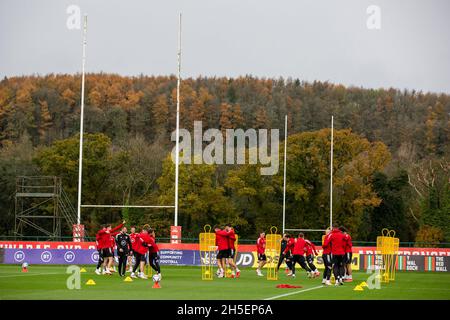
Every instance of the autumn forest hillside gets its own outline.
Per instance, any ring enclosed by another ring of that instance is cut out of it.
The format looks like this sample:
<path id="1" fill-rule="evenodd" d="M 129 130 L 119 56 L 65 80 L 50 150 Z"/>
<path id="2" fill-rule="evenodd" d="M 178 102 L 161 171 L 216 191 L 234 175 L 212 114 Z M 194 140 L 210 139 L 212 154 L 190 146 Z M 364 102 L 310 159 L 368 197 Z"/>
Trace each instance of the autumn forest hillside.
<path id="1" fill-rule="evenodd" d="M 183 79 L 181 89 L 181 127 L 192 131 L 194 121 L 203 121 L 203 129 L 254 128 L 277 128 L 283 138 L 284 116 L 288 115 L 287 203 L 286 207 L 287 223 L 291 227 L 322 228 L 327 224 L 329 205 L 329 157 L 330 117 L 335 116 L 335 174 L 334 209 L 337 221 L 349 228 L 354 238 L 363 241 L 373 241 L 383 227 L 395 228 L 402 241 L 438 243 L 450 241 L 450 95 L 392 89 L 368 89 L 338 85 L 326 82 L 306 82 L 295 79 L 271 79 L 246 76 L 237 78 L 209 78 Z M 147 76 L 129 77 L 102 73 L 86 75 L 85 137 L 83 195 L 83 203 L 140 204 L 173 204 L 173 166 L 169 156 L 174 144 L 170 138 L 175 126 L 176 94 L 176 78 L 172 76 Z M 19 175 L 56 175 L 62 177 L 64 187 L 74 205 L 76 200 L 81 77 L 77 75 L 51 75 L 4 78 L 0 83 L 0 235 L 12 235 L 14 224 L 14 199 L 15 177 Z M 262 229 L 281 224 L 283 160 L 280 156 L 280 171 L 274 176 L 260 176 L 257 165 L 181 165 L 180 170 L 180 222 L 185 237 L 195 237 L 204 224 L 234 223 L 242 238 L 253 238 Z M 151 223 L 162 236 L 167 236 L 174 216 L 171 210 L 130 210 L 83 209 L 83 222 L 91 233 L 102 223 L 119 221 L 123 216 L 132 224 Z"/>

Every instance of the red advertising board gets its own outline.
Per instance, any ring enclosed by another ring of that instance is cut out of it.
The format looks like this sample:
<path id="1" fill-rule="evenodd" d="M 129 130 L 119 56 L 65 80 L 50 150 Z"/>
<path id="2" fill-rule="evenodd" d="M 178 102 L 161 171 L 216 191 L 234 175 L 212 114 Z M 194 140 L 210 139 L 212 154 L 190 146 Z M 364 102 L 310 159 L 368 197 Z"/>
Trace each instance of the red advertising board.
<path id="1" fill-rule="evenodd" d="M 0 248 L 11 249 L 96 249 L 95 242 L 48 242 L 26 241 L 0 241 Z M 401 247 L 399 250 L 399 255 L 438 256 L 450 256 L 450 248 L 417 248 Z M 183 250 L 198 250 L 198 244 L 174 243 L 162 243 L 157 245 L 162 249 Z M 354 247 L 353 252 L 366 255 L 371 255 L 375 253 L 377 247 Z M 239 251 L 244 252 L 251 252 L 256 250 L 256 245 L 239 245 Z M 321 250 L 320 246 L 317 250 Z"/>

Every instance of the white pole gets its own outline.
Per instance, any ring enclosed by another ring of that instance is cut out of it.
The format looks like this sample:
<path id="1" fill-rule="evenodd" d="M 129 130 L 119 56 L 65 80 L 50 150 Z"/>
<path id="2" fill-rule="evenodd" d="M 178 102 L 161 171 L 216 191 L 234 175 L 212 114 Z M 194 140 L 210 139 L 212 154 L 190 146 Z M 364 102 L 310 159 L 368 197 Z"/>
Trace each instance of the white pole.
<path id="1" fill-rule="evenodd" d="M 83 149 L 83 135 L 84 113 L 84 107 L 85 85 L 85 73 L 86 51 L 86 47 L 87 43 L 86 39 L 87 29 L 87 15 L 85 15 L 84 18 L 83 34 L 82 57 L 82 73 L 81 96 L 81 100 L 80 123 L 80 128 L 79 151 L 79 163 L 78 186 L 78 194 L 77 217 L 77 224 L 79 225 L 81 221 L 81 203 L 82 181 L 82 171 Z"/>
<path id="2" fill-rule="evenodd" d="M 288 118 L 286 114 L 285 117 L 285 132 L 284 151 L 284 164 L 283 183 L 283 223 L 282 227 L 283 231 L 283 235 L 285 232 L 285 216 L 286 196 L 286 171 L 287 151 L 287 130 Z"/>
<path id="3" fill-rule="evenodd" d="M 331 120 L 331 141 L 330 160 L 330 228 L 332 228 L 333 224 L 333 160 L 334 136 L 333 137 L 334 133 L 333 134 L 334 128 L 334 118 L 332 115 Z"/>
<path id="4" fill-rule="evenodd" d="M 176 123 L 176 144 L 175 167 L 175 203 L 174 226 L 178 226 L 178 190 L 179 168 L 179 122 L 180 114 L 179 116 L 180 108 L 180 94 L 181 72 L 181 12 L 179 15 L 179 21 L 178 44 L 178 53 L 177 58 L 178 62 L 177 73 L 177 100 Z"/>

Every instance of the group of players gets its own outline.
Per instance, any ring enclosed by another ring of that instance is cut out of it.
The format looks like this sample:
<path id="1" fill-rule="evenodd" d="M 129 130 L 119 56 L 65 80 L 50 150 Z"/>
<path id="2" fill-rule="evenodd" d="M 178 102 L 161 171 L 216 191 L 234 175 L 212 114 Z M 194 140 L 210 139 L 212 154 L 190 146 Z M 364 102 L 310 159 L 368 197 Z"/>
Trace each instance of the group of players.
<path id="1" fill-rule="evenodd" d="M 216 227 L 215 230 L 216 240 L 216 244 L 218 252 L 217 255 L 217 259 L 218 269 L 216 275 L 220 278 L 224 278 L 227 265 L 231 266 L 231 278 L 240 278 L 240 271 L 237 267 L 234 260 L 236 252 L 235 244 L 236 242 L 236 235 L 234 230 L 229 223 L 222 228 Z"/>
<path id="2" fill-rule="evenodd" d="M 157 279 L 161 281 L 161 273 L 159 261 L 159 249 L 155 240 L 155 231 L 148 226 L 144 226 L 139 234 L 134 226 L 130 228 L 131 233 L 127 234 L 127 228 L 124 221 L 113 229 L 110 224 L 102 226 L 96 235 L 96 242 L 99 258 L 95 273 L 99 275 L 104 274 L 111 275 L 115 271 L 115 253 L 118 257 L 118 275 L 124 277 L 128 265 L 131 278 L 138 278 L 147 279 L 144 269 L 147 262 L 155 270 Z M 322 245 L 322 257 L 324 268 L 322 284 L 329 286 L 332 272 L 336 281 L 335 286 L 352 281 L 351 263 L 352 257 L 352 239 L 345 228 L 335 226 L 331 229 L 327 229 Z M 297 237 L 293 237 L 289 234 L 284 234 L 281 243 L 281 251 L 276 270 L 278 271 L 285 260 L 288 272 L 287 276 L 295 277 L 297 262 L 306 272 L 308 277 L 313 278 L 321 276 L 314 263 L 314 258 L 319 255 L 314 244 L 310 240 L 306 239 L 303 233 L 299 233 Z M 227 224 L 223 228 L 215 227 L 218 269 L 216 275 L 220 278 L 224 278 L 227 265 L 231 267 L 231 277 L 236 278 L 240 277 L 240 271 L 234 260 L 236 251 L 236 234 L 231 225 Z M 267 262 L 265 233 L 262 232 L 256 242 L 258 265 L 256 272 L 258 276 L 263 276 L 261 270 Z"/>
<path id="3" fill-rule="evenodd" d="M 155 231 L 147 225 L 143 227 L 140 233 L 136 233 L 136 229 L 133 225 L 130 229 L 131 233 L 128 233 L 124 222 L 113 229 L 110 224 L 103 225 L 96 235 L 96 244 L 99 256 L 98 262 L 95 273 L 99 275 L 105 274 L 110 275 L 116 271 L 115 266 L 115 255 L 117 252 L 118 262 L 118 273 L 121 277 L 125 276 L 128 264 L 131 278 L 138 278 L 147 279 L 145 272 L 145 266 L 148 262 L 152 268 L 156 273 L 156 278 L 158 282 L 162 279 L 159 261 L 159 249 L 155 240 Z"/>
<path id="4" fill-rule="evenodd" d="M 331 229 L 327 229 L 322 245 L 322 258 L 325 268 L 322 283 L 327 286 L 331 285 L 331 277 L 332 271 L 336 281 L 335 286 L 343 285 L 343 282 L 352 282 L 352 276 L 351 264 L 352 258 L 352 241 L 351 237 L 345 228 L 335 226 Z M 314 245 L 310 240 L 306 239 L 303 233 L 299 233 L 297 238 L 293 237 L 289 234 L 284 234 L 281 243 L 281 251 L 276 270 L 278 271 L 284 260 L 287 266 L 288 272 L 287 276 L 295 277 L 295 267 L 297 263 L 306 271 L 308 277 L 313 278 L 320 276 L 320 273 L 314 264 L 314 257 L 320 255 Z M 263 276 L 261 270 L 267 262 L 267 258 L 265 254 L 265 234 L 263 231 L 257 241 L 258 266 L 256 272 L 258 276 Z"/>

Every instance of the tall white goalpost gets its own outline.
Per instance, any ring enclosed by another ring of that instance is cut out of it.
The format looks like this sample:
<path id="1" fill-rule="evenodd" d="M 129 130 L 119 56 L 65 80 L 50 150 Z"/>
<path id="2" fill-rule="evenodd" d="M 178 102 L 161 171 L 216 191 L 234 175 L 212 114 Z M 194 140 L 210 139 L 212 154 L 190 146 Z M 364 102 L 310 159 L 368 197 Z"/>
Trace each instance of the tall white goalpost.
<path id="1" fill-rule="evenodd" d="M 86 54 L 87 38 L 86 40 L 87 32 L 87 15 L 84 16 L 83 31 L 82 54 L 82 74 L 81 95 L 80 118 L 80 124 L 79 147 L 79 164 L 78 181 L 77 218 L 77 225 L 79 226 L 81 222 L 81 202 L 82 180 L 82 171 L 83 149 L 83 140 L 84 108 L 85 84 L 85 70 Z"/>
<path id="2" fill-rule="evenodd" d="M 285 213 L 286 199 L 286 173 L 287 151 L 287 114 L 285 117 L 285 126 L 284 161 L 283 184 L 283 219 L 282 223 L 283 235 L 286 231 L 301 232 L 306 232 L 308 231 L 313 232 L 317 232 L 326 231 L 326 229 L 291 229 L 285 228 L 285 221 L 286 217 Z M 330 222 L 329 228 L 332 228 L 333 222 L 333 166 L 334 134 L 334 115 L 331 118 L 331 134 L 330 157 L 330 199 L 329 224 Z"/>
<path id="3" fill-rule="evenodd" d="M 179 168 L 179 128 L 180 114 L 179 116 L 180 110 L 180 96 L 181 74 L 181 18 L 182 16 L 180 12 L 179 17 L 178 44 L 177 65 L 177 99 L 176 122 L 176 140 L 175 171 L 175 194 L 174 205 L 175 209 L 174 216 L 174 226 L 178 226 L 178 190 Z"/>
<path id="4" fill-rule="evenodd" d="M 179 167 L 179 141 L 180 97 L 181 73 L 181 12 L 179 15 L 178 38 L 177 61 L 177 94 L 176 127 L 176 145 L 175 149 L 176 153 L 175 160 L 175 190 L 174 205 L 123 205 L 101 204 L 82 204 L 81 200 L 82 188 L 82 175 L 83 153 L 84 117 L 85 76 L 86 53 L 87 43 L 87 15 L 84 16 L 82 51 L 82 73 L 81 94 L 80 117 L 79 157 L 78 183 L 77 206 L 77 224 L 74 228 L 74 238 L 75 236 L 75 228 L 80 231 L 81 221 L 81 208 L 154 208 L 158 209 L 165 208 L 174 208 L 174 226 L 178 226 L 178 189 Z"/>

